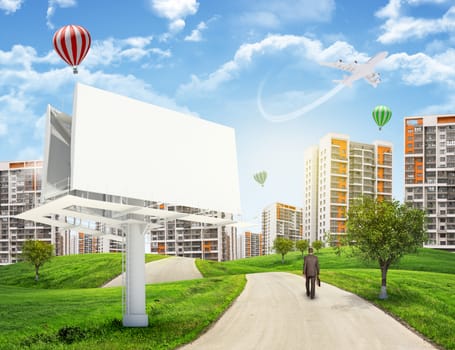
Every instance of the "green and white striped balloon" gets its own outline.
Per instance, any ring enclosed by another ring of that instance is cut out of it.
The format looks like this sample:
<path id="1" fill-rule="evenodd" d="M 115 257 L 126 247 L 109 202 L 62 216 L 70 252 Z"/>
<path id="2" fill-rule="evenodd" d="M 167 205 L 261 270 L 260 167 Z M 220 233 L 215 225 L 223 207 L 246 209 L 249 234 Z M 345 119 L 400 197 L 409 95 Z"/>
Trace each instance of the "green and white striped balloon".
<path id="1" fill-rule="evenodd" d="M 379 105 L 374 108 L 374 109 L 372 113 L 373 118 L 378 126 L 379 126 L 379 130 L 391 119 L 392 113 L 391 109 L 388 107 L 383 105 Z"/>
<path id="2" fill-rule="evenodd" d="M 265 182 L 267 178 L 267 172 L 265 171 L 261 171 L 253 175 L 255 181 L 257 182 L 263 187 Z"/>

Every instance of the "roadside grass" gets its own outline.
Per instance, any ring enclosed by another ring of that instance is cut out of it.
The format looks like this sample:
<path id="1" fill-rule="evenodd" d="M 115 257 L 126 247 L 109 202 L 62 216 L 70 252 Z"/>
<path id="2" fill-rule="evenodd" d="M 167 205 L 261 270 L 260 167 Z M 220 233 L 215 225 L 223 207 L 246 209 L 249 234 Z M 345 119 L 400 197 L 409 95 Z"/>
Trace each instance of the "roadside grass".
<path id="1" fill-rule="evenodd" d="M 272 255 L 220 263 L 200 260 L 195 261 L 205 279 L 151 285 L 147 286 L 147 311 L 151 325 L 146 328 L 123 328 L 122 323 L 121 288 L 94 288 L 102 285 L 121 273 L 121 254 L 96 254 L 60 257 L 56 257 L 41 269 L 41 282 L 35 283 L 33 265 L 22 263 L 0 267 L 0 349 L 173 349 L 194 339 L 216 319 L 242 291 L 246 281 L 244 274 L 271 271 L 285 271 L 301 274 L 303 260 L 300 252 L 293 252 L 286 255 L 285 264 L 281 264 L 281 255 Z M 388 287 L 389 299 L 385 301 L 378 300 L 381 277 L 376 262 L 365 264 L 347 253 L 337 256 L 332 248 L 325 248 L 317 253 L 321 266 L 321 280 L 359 295 L 412 327 L 425 337 L 448 350 L 455 350 L 453 331 L 455 327 L 455 301 L 453 294 L 455 283 L 455 254 L 421 248 L 417 253 L 406 256 L 388 272 Z M 146 255 L 147 261 L 165 256 Z"/>
<path id="2" fill-rule="evenodd" d="M 0 285 L 0 349 L 116 349 L 173 349 L 196 338 L 198 334 L 215 321 L 242 291 L 246 282 L 244 275 L 220 277 L 150 285 L 146 287 L 147 297 L 146 301 L 150 324 L 148 328 L 123 328 L 122 323 L 121 288 L 85 289 L 65 289 L 51 290 L 22 288 Z"/>
<path id="3" fill-rule="evenodd" d="M 378 299 L 380 289 L 381 273 L 379 269 L 357 269 L 335 270 L 321 270 L 321 280 L 358 295 L 369 301 L 411 327 L 426 338 L 448 350 L 455 350 L 455 300 L 454 296 L 455 284 L 455 274 L 416 271 L 390 270 L 387 275 L 387 290 L 389 297 L 386 301 Z"/>
<path id="4" fill-rule="evenodd" d="M 39 271 L 40 277 L 38 283 L 34 279 L 35 273 L 34 266 L 27 262 L 20 262 L 15 264 L 0 266 L 0 285 L 9 285 L 18 287 L 37 288 L 55 289 L 82 288 L 94 288 L 99 287 L 122 273 L 121 260 L 121 253 L 107 253 L 105 254 L 88 254 L 61 256 L 55 257 L 41 267 Z M 146 254 L 146 262 L 158 260 L 167 257 L 163 255 L 158 255 Z"/>
<path id="5" fill-rule="evenodd" d="M 251 273 L 271 271 L 301 271 L 303 267 L 303 260 L 301 252 L 290 252 L 285 257 L 284 265 L 281 262 L 281 256 L 276 254 L 230 261 L 218 263 L 204 260 L 196 259 L 197 266 L 204 277 L 210 277 L 228 275 L 243 273 Z M 453 253 L 422 248 L 415 253 L 404 256 L 400 262 L 392 266 L 391 269 L 437 272 L 455 274 L 455 254 Z M 374 261 L 366 263 L 361 261 L 350 252 L 348 247 L 339 257 L 333 248 L 323 248 L 317 254 L 320 263 L 321 269 L 362 269 L 366 268 L 373 269 L 378 267 L 378 263 Z"/>
<path id="6" fill-rule="evenodd" d="M 455 284 L 455 253 L 420 248 L 416 253 L 407 255 L 403 258 L 389 270 L 387 284 L 389 299 L 385 300 L 378 300 L 381 282 L 381 272 L 376 262 L 365 263 L 352 256 L 349 252 L 345 252 L 339 257 L 332 248 L 324 248 L 317 253 L 321 268 L 321 281 L 328 283 L 358 295 L 374 304 L 410 326 L 425 337 L 448 350 L 455 350 L 455 300 L 454 296 Z M 300 252 L 291 252 L 286 255 L 284 264 L 281 264 L 281 256 L 278 254 L 219 263 L 196 260 L 196 264 L 204 276 L 226 276 L 239 273 L 252 273 L 270 271 L 286 271 L 301 275 L 303 259 Z"/>

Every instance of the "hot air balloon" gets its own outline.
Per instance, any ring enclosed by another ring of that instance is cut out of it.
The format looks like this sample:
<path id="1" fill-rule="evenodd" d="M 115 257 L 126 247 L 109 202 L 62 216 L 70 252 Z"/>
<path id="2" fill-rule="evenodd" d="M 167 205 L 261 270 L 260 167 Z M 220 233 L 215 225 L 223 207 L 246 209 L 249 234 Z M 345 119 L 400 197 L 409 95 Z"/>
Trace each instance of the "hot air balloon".
<path id="1" fill-rule="evenodd" d="M 66 25 L 55 32 L 53 39 L 54 48 L 57 53 L 65 62 L 73 67 L 73 73 L 78 74 L 77 66 L 80 64 L 87 54 L 90 48 L 91 42 L 91 37 L 88 31 L 80 25 Z"/>
<path id="2" fill-rule="evenodd" d="M 373 118 L 378 126 L 379 126 L 379 130 L 391 119 L 392 113 L 391 109 L 388 107 L 383 105 L 379 105 L 374 108 L 374 109 L 372 113 Z"/>
<path id="3" fill-rule="evenodd" d="M 265 171 L 261 171 L 253 175 L 255 181 L 257 182 L 263 187 L 265 182 L 267 178 L 267 172 Z"/>

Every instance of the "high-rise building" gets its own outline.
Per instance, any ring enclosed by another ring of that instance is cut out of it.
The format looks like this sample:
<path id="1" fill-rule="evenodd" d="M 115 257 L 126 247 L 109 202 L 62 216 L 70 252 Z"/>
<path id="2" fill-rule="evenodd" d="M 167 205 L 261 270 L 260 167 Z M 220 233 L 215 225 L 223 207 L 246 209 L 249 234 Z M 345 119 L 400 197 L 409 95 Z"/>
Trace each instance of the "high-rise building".
<path id="1" fill-rule="evenodd" d="M 82 233 L 72 233 L 68 230 L 60 230 L 59 228 L 31 221 L 15 218 L 16 215 L 40 205 L 41 199 L 43 162 L 36 160 L 30 161 L 20 161 L 0 162 L 0 264 L 8 264 L 15 263 L 21 260 L 22 246 L 26 240 L 40 240 L 54 245 L 56 255 L 61 255 L 106 252 L 118 252 L 123 250 L 122 238 L 114 234 L 98 237 Z"/>
<path id="2" fill-rule="evenodd" d="M 237 258 L 236 246 L 237 242 L 236 228 L 233 226 L 216 226 L 204 223 L 200 223 L 193 221 L 175 219 L 173 220 L 164 220 L 160 221 L 161 227 L 156 229 L 151 229 L 151 253 L 171 255 L 198 258 L 206 260 L 222 261 L 233 260 Z M 162 203 L 160 209 L 165 209 L 171 211 L 177 211 L 181 213 L 196 214 L 200 213 L 200 209 L 181 206 L 174 206 L 163 204 Z M 228 220 L 232 219 L 232 215 L 216 211 L 209 211 L 204 213 L 206 216 Z"/>
<path id="3" fill-rule="evenodd" d="M 428 240 L 424 246 L 433 248 L 455 250 L 455 115 L 431 115 L 429 116 L 404 117 L 405 161 L 405 201 L 418 208 L 425 209 L 427 213 L 427 224 Z"/>
<path id="4" fill-rule="evenodd" d="M 245 231 L 247 232 L 244 232 L 244 257 L 250 257 L 261 256 L 265 255 L 266 252 L 264 242 L 264 234 L 260 233 L 254 233 L 249 231 Z"/>
<path id="5" fill-rule="evenodd" d="M 61 238 L 57 239 L 60 244 L 56 244 L 56 232 L 50 226 L 30 221 L 15 218 L 15 215 L 35 207 L 40 204 L 41 191 L 42 161 L 15 161 L 13 162 L 0 162 L 0 264 L 10 264 L 21 260 L 22 246 L 26 240 L 39 240 L 50 243 L 55 245 L 57 255 L 61 254 L 60 247 Z"/>
<path id="6" fill-rule="evenodd" d="M 339 235 L 346 234 L 346 215 L 350 205 L 357 198 L 367 195 L 381 199 L 392 199 L 392 143 L 377 140 L 371 144 L 362 143 L 350 141 L 349 136 L 340 134 L 329 133 L 320 140 L 319 146 L 314 146 L 307 149 L 304 154 L 305 164 L 304 205 L 304 235 L 311 243 L 315 240 L 327 241 L 329 234 L 331 241 L 338 241 Z"/>
<path id="7" fill-rule="evenodd" d="M 262 216 L 262 232 L 264 236 L 264 244 L 265 254 L 271 254 L 274 240 L 278 237 L 288 238 L 294 242 L 303 239 L 302 224 L 302 208 L 282 203 L 276 202 L 263 209 Z"/>

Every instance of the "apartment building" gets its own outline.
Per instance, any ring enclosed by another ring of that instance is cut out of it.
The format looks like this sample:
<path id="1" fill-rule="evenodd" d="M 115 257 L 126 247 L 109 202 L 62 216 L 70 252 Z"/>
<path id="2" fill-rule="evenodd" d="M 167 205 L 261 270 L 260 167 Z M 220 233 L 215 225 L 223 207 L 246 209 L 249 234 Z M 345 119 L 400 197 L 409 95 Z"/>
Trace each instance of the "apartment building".
<path id="1" fill-rule="evenodd" d="M 77 246 L 72 245 L 72 250 L 67 254 L 79 254 L 102 253 L 108 253 L 123 252 L 125 247 L 125 243 L 123 241 L 123 236 L 121 232 L 118 232 L 118 236 L 115 240 L 112 235 L 95 236 L 91 234 L 87 234 L 80 232 L 76 233 L 78 234 L 73 235 L 72 239 L 77 240 Z"/>
<path id="2" fill-rule="evenodd" d="M 206 260 L 220 261 L 233 260 L 237 258 L 237 250 L 236 252 L 237 239 L 236 228 L 233 226 L 217 226 L 205 223 L 200 223 L 192 221 L 175 219 L 164 221 L 165 220 L 158 221 L 161 227 L 150 231 L 151 239 L 150 247 L 151 253 L 198 258 Z M 171 211 L 177 211 L 181 213 L 196 214 L 200 214 L 200 209 L 182 206 L 173 206 L 165 204 L 161 204 L 160 209 L 165 209 Z M 216 211 L 207 211 L 203 214 L 210 217 L 232 220 L 232 215 Z"/>
<path id="3" fill-rule="evenodd" d="M 41 240 L 55 245 L 56 249 L 56 254 L 60 255 L 61 237 L 50 226 L 30 221 L 26 221 L 15 218 L 15 215 L 35 207 L 39 204 L 41 195 L 41 185 L 42 161 L 28 161 L 0 162 L 0 264 L 8 264 L 15 263 L 20 260 L 20 256 L 22 252 L 22 245 L 27 240 Z"/>
<path id="4" fill-rule="evenodd" d="M 417 208 L 425 209 L 427 213 L 427 231 L 429 236 L 425 246 L 432 248 L 455 250 L 455 115 L 432 115 L 428 116 L 413 116 L 404 118 L 405 162 L 405 201 Z"/>
<path id="5" fill-rule="evenodd" d="M 244 234 L 244 252 L 243 257 L 249 257 L 262 256 L 266 254 L 264 242 L 264 234 L 260 233 L 254 233 L 247 230 Z"/>
<path id="6" fill-rule="evenodd" d="M 276 202 L 263 209 L 262 214 L 262 232 L 264 236 L 264 244 L 265 254 L 271 254 L 274 240 L 278 237 L 282 237 L 287 238 L 293 241 L 297 241 L 303 239 L 302 224 L 302 208 L 287 204 Z"/>
<path id="7" fill-rule="evenodd" d="M 326 241 L 330 235 L 330 240 L 336 242 L 340 235 L 346 234 L 346 215 L 350 205 L 357 198 L 366 195 L 382 199 L 392 199 L 392 144 L 388 142 L 378 141 L 369 144 L 351 141 L 348 135 L 330 133 L 324 136 L 320 141 L 318 146 L 313 146 L 305 150 L 304 156 L 305 162 L 304 205 L 303 209 L 304 215 L 304 238 L 311 241 L 318 240 Z"/>

